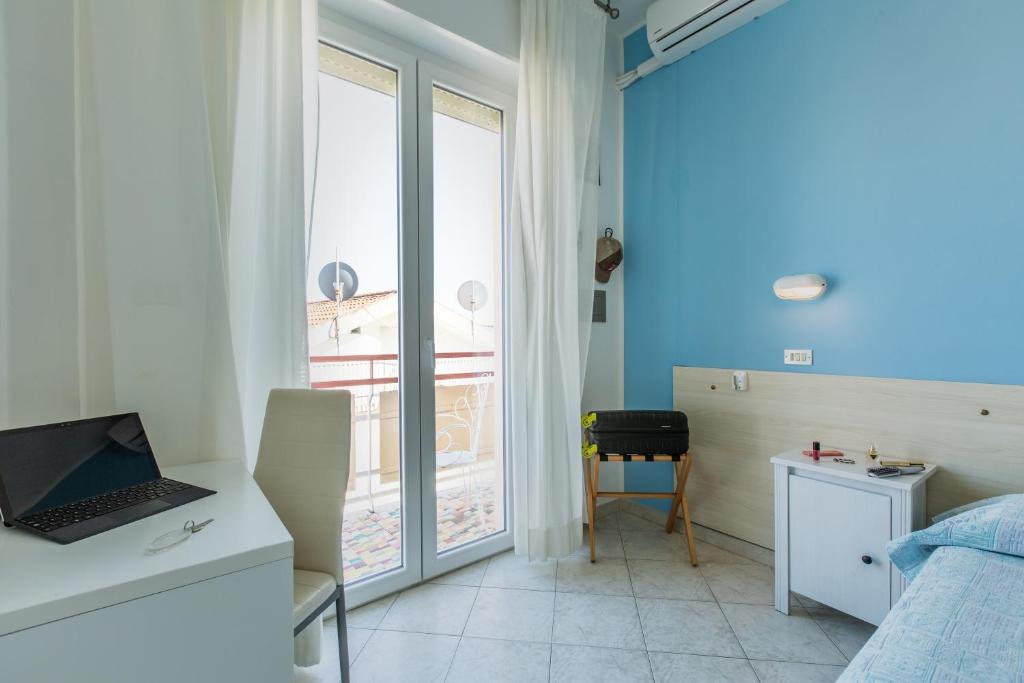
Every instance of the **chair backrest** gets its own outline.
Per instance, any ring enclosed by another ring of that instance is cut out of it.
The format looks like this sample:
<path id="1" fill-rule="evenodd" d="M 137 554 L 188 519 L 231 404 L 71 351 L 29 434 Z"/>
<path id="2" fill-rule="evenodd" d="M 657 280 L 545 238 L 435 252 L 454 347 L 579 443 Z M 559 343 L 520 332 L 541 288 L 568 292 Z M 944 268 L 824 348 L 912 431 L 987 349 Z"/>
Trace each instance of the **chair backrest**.
<path id="1" fill-rule="evenodd" d="M 351 441 L 351 397 L 349 391 L 323 391 L 303 389 L 273 389 L 269 395 L 254 478 L 294 539 L 294 566 L 298 569 L 327 573 L 334 576 L 340 586 L 344 582 L 341 546 L 343 514 L 349 469 Z"/>

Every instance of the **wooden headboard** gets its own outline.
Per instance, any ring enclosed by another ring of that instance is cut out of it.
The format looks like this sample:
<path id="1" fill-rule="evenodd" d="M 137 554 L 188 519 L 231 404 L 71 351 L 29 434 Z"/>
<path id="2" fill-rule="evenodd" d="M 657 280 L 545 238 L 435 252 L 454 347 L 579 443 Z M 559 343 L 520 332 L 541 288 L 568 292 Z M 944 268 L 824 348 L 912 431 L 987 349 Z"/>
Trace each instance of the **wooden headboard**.
<path id="1" fill-rule="evenodd" d="M 863 452 L 870 443 L 878 444 L 882 457 L 917 458 L 940 465 L 940 471 L 928 482 L 928 516 L 983 497 L 1024 491 L 1024 386 L 888 379 L 799 373 L 749 371 L 749 391 L 737 392 L 732 389 L 732 370 L 688 367 L 673 368 L 674 407 L 688 414 L 695 463 L 686 489 L 694 522 L 768 548 L 773 548 L 773 482 L 769 458 L 783 450 L 809 446 L 812 440 L 850 452 Z M 842 514 L 843 510 L 825 510 L 823 516 Z"/>

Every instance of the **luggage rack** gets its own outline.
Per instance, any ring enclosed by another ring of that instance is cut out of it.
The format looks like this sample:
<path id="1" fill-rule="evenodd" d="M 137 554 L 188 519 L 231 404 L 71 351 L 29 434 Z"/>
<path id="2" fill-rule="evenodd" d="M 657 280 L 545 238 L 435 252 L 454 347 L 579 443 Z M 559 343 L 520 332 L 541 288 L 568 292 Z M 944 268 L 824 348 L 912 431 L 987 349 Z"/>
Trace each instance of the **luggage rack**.
<path id="1" fill-rule="evenodd" d="M 628 453 L 605 453 L 599 451 L 598 445 L 589 442 L 589 429 L 597 419 L 596 413 L 589 413 L 581 419 L 584 431 L 583 451 L 588 500 L 588 531 L 591 563 L 596 562 L 596 543 L 595 530 L 597 499 L 601 497 L 614 498 L 672 499 L 665 527 L 666 533 L 670 534 L 674 531 L 676 515 L 681 509 L 683 517 L 683 528 L 686 538 L 691 564 L 698 567 L 698 561 L 685 488 L 693 460 L 689 452 L 648 454 Z M 676 485 L 673 491 L 657 492 L 624 492 L 600 491 L 598 487 L 600 466 L 601 462 L 670 462 L 674 464 Z"/>

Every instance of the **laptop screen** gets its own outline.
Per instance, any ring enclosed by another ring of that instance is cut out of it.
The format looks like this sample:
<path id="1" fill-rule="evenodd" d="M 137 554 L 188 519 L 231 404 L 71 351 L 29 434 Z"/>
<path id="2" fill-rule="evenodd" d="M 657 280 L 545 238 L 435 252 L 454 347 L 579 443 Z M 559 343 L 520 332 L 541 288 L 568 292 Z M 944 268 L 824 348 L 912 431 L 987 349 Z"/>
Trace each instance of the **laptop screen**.
<path id="1" fill-rule="evenodd" d="M 0 499 L 5 503 L 3 513 L 13 519 L 159 478 L 160 474 L 138 413 L 127 414 L 0 432 Z"/>

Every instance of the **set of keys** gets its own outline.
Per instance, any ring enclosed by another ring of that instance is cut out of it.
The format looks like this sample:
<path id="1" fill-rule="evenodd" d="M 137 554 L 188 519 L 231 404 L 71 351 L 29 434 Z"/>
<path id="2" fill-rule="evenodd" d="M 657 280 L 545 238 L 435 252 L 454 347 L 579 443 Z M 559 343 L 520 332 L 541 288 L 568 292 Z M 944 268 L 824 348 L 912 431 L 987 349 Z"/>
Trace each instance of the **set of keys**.
<path id="1" fill-rule="evenodd" d="M 186 521 L 182 529 L 173 531 L 160 535 L 151 542 L 147 548 L 147 553 L 156 553 L 161 552 L 177 545 L 189 539 L 192 535 L 201 531 L 215 519 L 211 518 L 198 524 L 192 520 Z"/>

